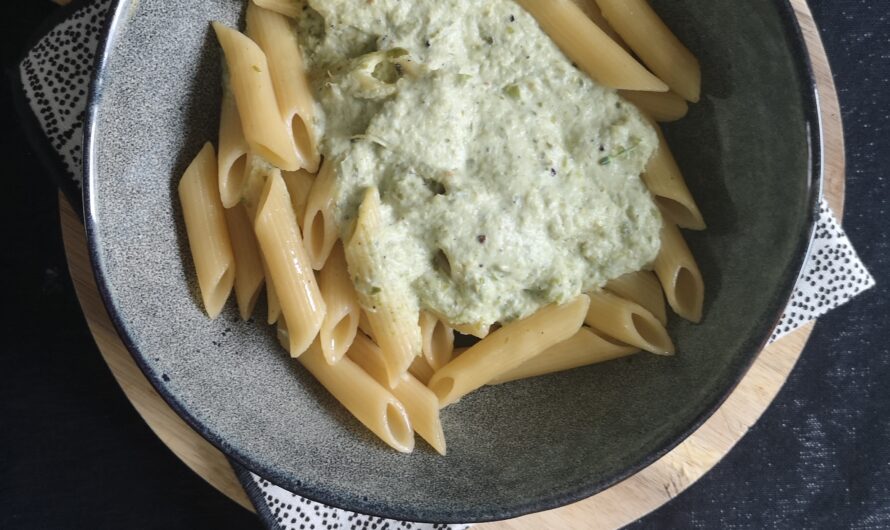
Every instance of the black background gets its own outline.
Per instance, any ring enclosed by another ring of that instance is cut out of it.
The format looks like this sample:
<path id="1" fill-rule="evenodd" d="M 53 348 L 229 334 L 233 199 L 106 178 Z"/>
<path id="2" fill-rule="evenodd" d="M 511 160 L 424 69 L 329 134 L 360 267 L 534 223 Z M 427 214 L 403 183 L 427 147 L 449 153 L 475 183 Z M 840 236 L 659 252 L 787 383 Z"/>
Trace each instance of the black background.
<path id="1" fill-rule="evenodd" d="M 890 370 L 888 286 L 890 279 L 890 187 L 890 2 L 883 0 L 810 0 L 831 61 L 839 91 L 845 125 L 848 164 L 846 229 L 879 286 L 820 320 L 804 354 L 785 387 L 760 421 L 726 458 L 687 492 L 633 526 L 640 528 L 890 528 Z M 21 133 L 10 101 L 9 80 L 0 83 L 0 184 L 0 297 L 2 341 L 0 348 L 0 528 L 165 528 L 259 528 L 256 517 L 228 500 L 185 467 L 150 431 L 123 395 L 100 356 L 87 329 L 69 279 L 60 236 L 56 191 Z M 11 69 L 27 40 L 55 7 L 47 0 L 8 0 L 0 5 L 0 58 L 5 69 Z"/>

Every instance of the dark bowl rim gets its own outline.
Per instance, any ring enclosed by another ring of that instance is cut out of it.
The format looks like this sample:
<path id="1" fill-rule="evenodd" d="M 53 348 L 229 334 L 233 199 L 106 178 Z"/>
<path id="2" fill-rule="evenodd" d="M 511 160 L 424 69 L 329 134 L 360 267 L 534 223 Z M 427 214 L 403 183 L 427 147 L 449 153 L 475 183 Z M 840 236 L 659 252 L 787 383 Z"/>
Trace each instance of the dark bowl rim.
<path id="1" fill-rule="evenodd" d="M 308 491 L 296 480 L 253 460 L 199 422 L 167 388 L 159 374 L 154 372 L 136 347 L 131 335 L 115 306 L 102 265 L 97 240 L 98 221 L 93 212 L 92 192 L 97 174 L 93 162 L 96 148 L 98 111 L 101 104 L 109 58 L 129 6 L 139 0 L 112 0 L 106 28 L 101 37 L 89 89 L 84 128 L 84 156 L 83 215 L 87 238 L 88 251 L 100 296 L 119 336 L 136 363 L 165 402 L 193 429 L 236 463 L 268 480 L 308 499 L 337 508 L 389 519 L 434 523 L 469 523 L 503 520 L 561 507 L 588 498 L 641 471 L 669 452 L 695 432 L 723 403 L 739 384 L 769 340 L 784 311 L 810 252 L 822 195 L 824 141 L 817 84 L 802 30 L 790 0 L 781 0 L 776 3 L 797 73 L 801 80 L 803 110 L 808 132 L 809 180 L 807 184 L 807 217 L 786 276 L 778 287 L 776 296 L 766 313 L 774 316 L 762 325 L 762 339 L 748 341 L 751 345 L 743 358 L 737 374 L 722 392 L 718 392 L 686 428 L 669 438 L 657 449 L 627 468 L 594 482 L 585 483 L 573 489 L 562 490 L 547 497 L 517 502 L 510 506 L 466 509 L 444 513 L 428 510 L 423 507 L 383 506 L 369 500 L 353 501 L 346 506 L 335 492 Z"/>

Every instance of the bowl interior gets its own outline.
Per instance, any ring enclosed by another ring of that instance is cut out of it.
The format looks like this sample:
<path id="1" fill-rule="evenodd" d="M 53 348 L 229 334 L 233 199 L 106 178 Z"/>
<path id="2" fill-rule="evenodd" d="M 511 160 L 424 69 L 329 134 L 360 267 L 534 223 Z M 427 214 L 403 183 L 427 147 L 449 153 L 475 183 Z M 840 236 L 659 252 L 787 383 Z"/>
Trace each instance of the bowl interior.
<path id="1" fill-rule="evenodd" d="M 91 250 L 101 290 L 125 342 L 162 394 L 205 436 L 254 471 L 290 490 L 332 505 L 395 518 L 444 522 L 503 518 L 563 504 L 595 492 L 649 462 L 680 440 L 725 397 L 758 352 L 787 299 L 805 253 L 818 189 L 818 122 L 803 50 L 787 4 L 770 0 L 660 0 L 652 3 L 703 63 L 703 97 L 685 119 L 666 128 L 673 150 L 708 223 L 708 231 L 686 234 L 708 286 L 704 321 L 697 327 L 675 319 L 669 326 L 680 353 L 672 358 L 643 355 L 561 374 L 484 389 L 442 412 L 450 454 L 440 458 L 420 440 L 414 455 L 399 455 L 376 440 L 276 345 L 273 329 L 259 322 L 240 322 L 232 302 L 217 321 L 208 321 L 200 304 L 176 191 L 179 176 L 205 140 L 216 140 L 220 87 L 220 54 L 208 22 L 215 20 L 238 24 L 244 1 L 122 0 L 113 22 L 89 109 L 86 205 Z"/>

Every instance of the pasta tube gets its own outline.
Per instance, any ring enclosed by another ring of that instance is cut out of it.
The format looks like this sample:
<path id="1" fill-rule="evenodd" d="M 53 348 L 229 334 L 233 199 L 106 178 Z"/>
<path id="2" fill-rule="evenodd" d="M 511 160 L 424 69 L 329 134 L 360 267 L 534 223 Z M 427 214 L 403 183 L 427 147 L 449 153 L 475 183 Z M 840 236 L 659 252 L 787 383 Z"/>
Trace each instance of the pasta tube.
<path id="1" fill-rule="evenodd" d="M 219 194 L 217 168 L 217 159 L 212 145 L 208 141 L 183 174 L 178 186 L 178 192 L 183 212 L 189 245 L 197 273 L 197 277 L 204 307 L 211 319 L 216 318 L 221 311 L 233 287 L 236 266 L 223 208 Z"/>
<path id="2" fill-rule="evenodd" d="M 303 219 L 305 215 L 306 205 L 309 193 L 313 184 L 314 177 L 305 170 L 299 170 L 295 172 L 283 171 L 282 176 L 284 180 L 299 224 L 303 229 Z"/>
<path id="3" fill-rule="evenodd" d="M 546 32 L 568 57 L 596 81 L 610 88 L 632 90 L 641 90 L 662 92 L 668 89 L 667 85 L 648 71 L 583 13 L 580 8 L 569 0 L 517 0 L 517 2 L 535 17 L 542 29 Z"/>
<path id="4" fill-rule="evenodd" d="M 462 325 L 454 325 L 453 329 L 459 333 L 481 339 L 485 338 L 490 332 L 490 326 L 482 324 L 472 324 L 470 325 L 464 324 Z"/>
<path id="5" fill-rule="evenodd" d="M 292 171 L 299 168 L 297 155 L 287 127 L 283 120 L 277 104 L 267 58 L 258 45 L 245 35 L 218 22 L 214 22 L 213 27 L 226 59 L 230 85 L 236 102 L 244 136 L 251 150 L 281 169 Z"/>
<path id="6" fill-rule="evenodd" d="M 317 142 L 312 124 L 315 112 L 312 94 L 307 80 L 302 56 L 292 24 L 286 17 L 276 12 L 262 8 L 254 2 L 249 2 L 247 10 L 246 19 L 248 36 L 258 44 L 267 57 L 269 69 L 282 121 L 287 125 L 297 156 L 299 166 L 313 173 L 318 171 L 320 157 L 317 147 Z"/>
<path id="7" fill-rule="evenodd" d="M 267 305 L 267 324 L 272 325 L 278 323 L 281 316 L 281 308 L 277 294 L 274 287 L 272 278 L 267 266 L 266 267 L 265 262 L 263 266 L 265 278 Z"/>
<path id="8" fill-rule="evenodd" d="M 665 355 L 674 353 L 674 346 L 664 326 L 647 310 L 635 303 L 606 292 L 590 293 L 590 306 L 585 321 L 591 328 L 607 337 L 614 339 L 622 343 L 657 354 Z"/>
<path id="9" fill-rule="evenodd" d="M 596 0 L 606 19 L 643 62 L 675 92 L 687 100 L 695 103 L 700 99 L 701 83 L 701 72 L 698 60 L 680 41 L 654 11 L 646 0 Z"/>
<path id="10" fill-rule="evenodd" d="M 360 207 L 354 232 L 345 245 L 345 253 L 350 274 L 357 289 L 359 302 L 365 312 L 374 337 L 384 353 L 390 387 L 395 385 L 421 351 L 422 340 L 419 322 L 419 309 L 413 306 L 408 296 L 385 285 L 381 286 L 371 285 L 371 278 L 376 277 L 374 256 L 383 249 L 378 248 L 377 233 L 380 226 L 380 198 L 376 188 L 369 188 Z"/>
<path id="11" fill-rule="evenodd" d="M 297 18 L 300 14 L 303 3 L 299 0 L 251 0 L 257 5 L 265 9 L 276 12 L 291 18 Z"/>
<path id="12" fill-rule="evenodd" d="M 244 207 L 240 204 L 225 210 L 225 214 L 236 265 L 235 270 L 234 288 L 240 315 L 243 320 L 248 320 L 253 311 L 264 281 L 265 275 L 256 239 L 252 225 Z"/>
<path id="13" fill-rule="evenodd" d="M 319 334 L 320 345 L 327 361 L 332 364 L 338 362 L 346 353 L 356 336 L 361 309 L 358 304 L 355 291 L 349 277 L 342 245 L 337 244 L 325 266 L 319 274 L 319 287 L 327 309 Z"/>
<path id="14" fill-rule="evenodd" d="M 436 369 L 440 368 L 449 362 L 453 353 L 454 343 L 453 330 L 442 320 L 427 312 L 422 311 L 420 315 L 420 325 L 422 337 L 422 352 L 428 363 L 432 369 Z"/>
<path id="15" fill-rule="evenodd" d="M 688 188 L 660 127 L 652 124 L 658 135 L 658 147 L 650 160 L 642 177 L 647 187 L 654 197 L 657 204 L 666 218 L 682 227 L 695 230 L 702 230 L 706 228 L 706 224 L 698 207 Z"/>
<path id="16" fill-rule="evenodd" d="M 495 378 L 490 384 L 497 384 L 559 372 L 593 364 L 600 363 L 634 354 L 640 350 L 631 346 L 618 344 L 605 340 L 587 327 L 581 327 L 576 334 L 567 340 L 553 346 L 514 369 Z"/>
<path id="17" fill-rule="evenodd" d="M 658 122 L 670 122 L 678 120 L 684 117 L 688 113 L 689 107 L 687 101 L 672 92 L 619 91 L 619 95 L 637 107 L 648 116 Z"/>
<path id="18" fill-rule="evenodd" d="M 668 303 L 675 312 L 684 319 L 694 322 L 701 322 L 704 298 L 704 283 L 699 269 L 691 252 L 676 225 L 667 222 L 663 224 L 662 233 L 661 249 L 655 261 L 654 270 L 662 285 Z"/>
<path id="19" fill-rule="evenodd" d="M 421 355 L 422 356 L 417 356 L 409 368 L 409 373 L 412 375 L 424 384 L 428 384 L 430 380 L 435 372 L 430 366 L 425 357 Z"/>
<path id="20" fill-rule="evenodd" d="M 398 384 L 390 389 L 394 396 L 404 405 L 414 430 L 438 452 L 443 455 L 447 452 L 444 434 L 440 420 L 438 399 L 425 385 L 410 374 L 404 374 Z M 363 369 L 380 384 L 386 386 L 388 382 L 385 360 L 379 347 L 366 337 L 359 335 L 348 352 L 349 358 Z"/>
<path id="21" fill-rule="evenodd" d="M 389 390 L 380 384 L 349 358 L 344 358 L 334 365 L 328 365 L 317 341 L 312 343 L 308 349 L 298 360 L 333 397 L 357 419 L 390 447 L 404 453 L 412 453 L 414 446 L 413 428 L 406 408 Z M 290 344 L 286 326 L 279 325 L 279 340 L 284 344 Z"/>
<path id="22" fill-rule="evenodd" d="M 289 330 L 290 344 L 289 353 L 296 358 L 306 350 L 318 334 L 326 313 L 326 306 L 318 287 L 313 271 L 309 266 L 296 221 L 283 179 L 276 173 L 267 180 L 258 204 L 254 229 L 280 304 L 282 314 Z"/>
<path id="23" fill-rule="evenodd" d="M 582 323 L 590 302 L 589 296 L 581 295 L 563 305 L 551 305 L 544 307 L 528 318 L 506 324 L 438 370 L 430 380 L 428 386 L 437 395 L 441 407 L 451 404 L 470 392 L 479 388 L 502 374 L 514 369 L 548 348 L 569 338 L 577 332 Z"/>
<path id="24" fill-rule="evenodd" d="M 607 291 L 633 302 L 643 307 L 653 314 L 663 326 L 667 324 L 667 317 L 664 296 L 660 283 L 654 273 L 650 271 L 639 271 L 633 273 L 629 273 L 608 282 L 605 287 Z"/>
<path id="25" fill-rule="evenodd" d="M 249 147 L 244 137 L 235 98 L 227 85 L 224 89 L 221 107 L 219 134 L 218 168 L 219 180 L 219 191 L 223 205 L 227 208 L 232 208 L 239 202 L 246 169 L 246 163 Z"/>
<path id="26" fill-rule="evenodd" d="M 334 165 L 331 161 L 325 161 L 311 188 L 306 203 L 302 226 L 307 250 L 314 270 L 319 270 L 323 267 L 338 237 L 338 233 L 334 213 L 334 188 L 336 184 Z"/>
<path id="27" fill-rule="evenodd" d="M 609 24 L 603 15 L 598 5 L 592 0 L 573 0 L 574 3 L 604 32 L 615 42 L 627 51 L 632 53 L 630 49 L 627 45 Z"/>

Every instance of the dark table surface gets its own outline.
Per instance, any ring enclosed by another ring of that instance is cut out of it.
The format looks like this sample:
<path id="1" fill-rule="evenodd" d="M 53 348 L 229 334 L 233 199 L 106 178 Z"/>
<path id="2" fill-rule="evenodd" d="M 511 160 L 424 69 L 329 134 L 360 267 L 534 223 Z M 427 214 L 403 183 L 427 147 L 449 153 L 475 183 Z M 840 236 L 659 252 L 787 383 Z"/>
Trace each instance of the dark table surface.
<path id="1" fill-rule="evenodd" d="M 878 280 L 878 287 L 819 321 L 804 354 L 781 393 L 756 426 L 719 465 L 682 495 L 633 526 L 648 528 L 890 528 L 890 303 L 890 214 L 890 3 L 886 0 L 810 0 L 838 85 L 847 141 L 847 211 L 843 224 L 867 265 Z M 0 273 L 3 299 L 0 395 L 0 528 L 165 528 L 259 528 L 259 522 L 187 469 L 152 433 L 124 397 L 99 354 L 84 321 L 68 275 L 60 236 L 56 192 L 22 135 L 10 103 L 9 82 L 0 83 L 0 144 L 3 173 Z M 0 61 L 9 69 L 34 29 L 56 8 L 45 0 L 12 1 L 0 3 Z"/>

